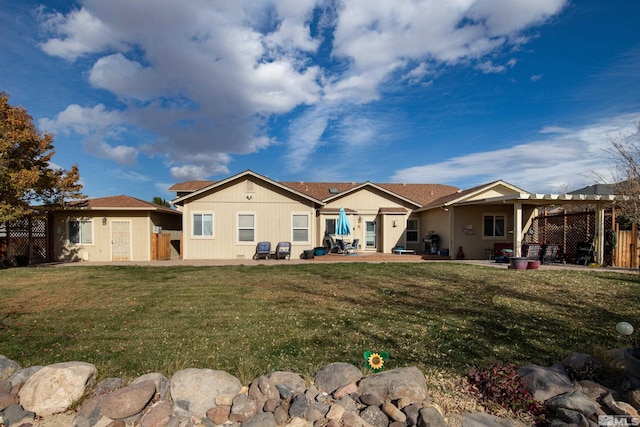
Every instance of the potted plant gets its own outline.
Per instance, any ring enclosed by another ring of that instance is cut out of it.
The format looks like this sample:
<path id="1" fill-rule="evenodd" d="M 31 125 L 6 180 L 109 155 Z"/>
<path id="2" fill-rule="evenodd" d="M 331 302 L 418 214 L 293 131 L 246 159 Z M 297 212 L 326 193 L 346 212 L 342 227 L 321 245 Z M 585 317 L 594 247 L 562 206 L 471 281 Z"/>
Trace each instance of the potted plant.
<path id="1" fill-rule="evenodd" d="M 640 388 L 640 351 L 638 348 L 636 339 L 632 336 L 634 332 L 634 328 L 629 322 L 620 322 L 616 324 L 616 331 L 630 340 L 631 345 L 632 346 L 624 349 L 624 359 L 628 374 L 629 374 L 632 388 Z"/>

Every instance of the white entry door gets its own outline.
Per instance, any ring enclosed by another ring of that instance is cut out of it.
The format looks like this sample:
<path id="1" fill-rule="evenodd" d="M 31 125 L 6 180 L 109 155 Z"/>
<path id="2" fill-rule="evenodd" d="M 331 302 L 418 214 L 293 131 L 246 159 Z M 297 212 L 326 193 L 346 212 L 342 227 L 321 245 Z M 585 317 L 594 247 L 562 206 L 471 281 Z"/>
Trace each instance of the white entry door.
<path id="1" fill-rule="evenodd" d="M 131 245 L 130 236 L 130 221 L 111 221 L 111 241 L 112 261 L 130 261 L 130 249 Z"/>
<path id="2" fill-rule="evenodd" d="M 376 226 L 376 221 L 366 221 L 365 226 L 365 248 L 370 249 L 375 249 L 377 245 L 376 244 L 377 239 Z"/>

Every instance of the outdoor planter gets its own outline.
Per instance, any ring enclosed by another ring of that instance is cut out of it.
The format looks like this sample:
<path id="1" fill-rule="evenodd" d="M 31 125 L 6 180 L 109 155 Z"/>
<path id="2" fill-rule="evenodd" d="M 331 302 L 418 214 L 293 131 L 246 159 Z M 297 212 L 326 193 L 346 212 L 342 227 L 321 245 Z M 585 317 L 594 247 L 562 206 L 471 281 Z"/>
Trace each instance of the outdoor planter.
<path id="1" fill-rule="evenodd" d="M 526 270 L 528 265 L 528 259 L 523 257 L 511 257 L 510 259 L 509 257 L 510 263 L 510 267 L 511 269 L 522 270 Z"/>
<path id="2" fill-rule="evenodd" d="M 537 270 L 538 269 L 540 265 L 540 261 L 538 260 L 529 260 L 527 264 L 527 269 Z"/>
<path id="3" fill-rule="evenodd" d="M 640 352 L 636 347 L 625 348 L 624 357 L 632 388 L 636 389 L 640 388 Z"/>

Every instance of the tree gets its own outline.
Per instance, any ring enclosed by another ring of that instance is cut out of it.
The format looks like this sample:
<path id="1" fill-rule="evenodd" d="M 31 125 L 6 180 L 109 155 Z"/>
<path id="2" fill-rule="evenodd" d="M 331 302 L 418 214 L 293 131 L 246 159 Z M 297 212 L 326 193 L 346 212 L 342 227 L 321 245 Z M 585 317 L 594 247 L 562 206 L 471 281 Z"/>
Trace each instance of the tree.
<path id="1" fill-rule="evenodd" d="M 611 148 L 610 152 L 613 162 L 616 184 L 614 184 L 615 194 L 623 197 L 618 199 L 614 203 L 618 215 L 631 223 L 640 224 L 640 122 L 636 124 L 636 132 L 628 135 L 620 136 L 611 139 Z"/>
<path id="2" fill-rule="evenodd" d="M 165 199 L 158 196 L 154 196 L 156 197 L 153 197 L 152 203 L 162 206 L 170 208 L 171 206 L 169 202 Z"/>
<path id="3" fill-rule="evenodd" d="M 0 222 L 12 221 L 26 217 L 43 207 L 64 206 L 68 201 L 85 198 L 81 193 L 82 185 L 78 183 L 80 177 L 78 168 L 75 164 L 70 170 L 55 168 L 50 164 L 54 153 L 52 135 L 39 132 L 33 123 L 33 119 L 23 107 L 14 107 L 9 104 L 9 95 L 0 91 Z"/>

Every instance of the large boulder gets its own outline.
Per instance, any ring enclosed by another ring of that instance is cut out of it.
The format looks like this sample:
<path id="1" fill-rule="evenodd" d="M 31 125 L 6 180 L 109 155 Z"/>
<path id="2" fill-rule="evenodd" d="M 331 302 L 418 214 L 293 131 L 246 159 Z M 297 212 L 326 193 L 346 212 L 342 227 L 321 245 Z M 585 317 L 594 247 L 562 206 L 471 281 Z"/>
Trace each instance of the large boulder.
<path id="1" fill-rule="evenodd" d="M 314 380 L 315 384 L 318 388 L 320 390 L 330 394 L 342 387 L 358 381 L 362 378 L 362 373 L 360 369 L 351 364 L 347 363 L 336 362 L 328 365 L 316 373 Z"/>
<path id="2" fill-rule="evenodd" d="M 429 401 L 428 390 L 425 375 L 416 367 L 407 367 L 374 374 L 364 378 L 360 381 L 358 389 L 360 395 L 371 394 L 378 398 L 380 402 L 392 401 L 404 398 L 408 404 L 418 404 Z"/>
<path id="3" fill-rule="evenodd" d="M 564 393 L 568 393 L 574 391 L 574 387 L 562 364 L 556 364 L 550 367 L 543 367 L 536 365 L 531 365 L 517 369 L 517 373 L 521 378 L 522 382 L 534 399 L 543 402 L 550 398 Z"/>
<path id="4" fill-rule="evenodd" d="M 205 418 L 208 410 L 217 406 L 216 401 L 217 395 L 226 394 L 236 395 L 242 387 L 240 380 L 226 372 L 217 370 L 188 368 L 177 372 L 173 375 L 170 385 L 170 392 L 174 405 L 175 414 L 181 416 L 190 416 L 194 415 L 200 418 Z"/>
<path id="5" fill-rule="evenodd" d="M 19 393 L 20 401 L 22 406 L 25 410 L 34 412 L 39 416 L 46 416 L 65 411 L 82 397 L 97 373 L 96 367 L 92 364 L 81 362 L 65 362 L 46 366 L 35 373 L 25 382 Z"/>

